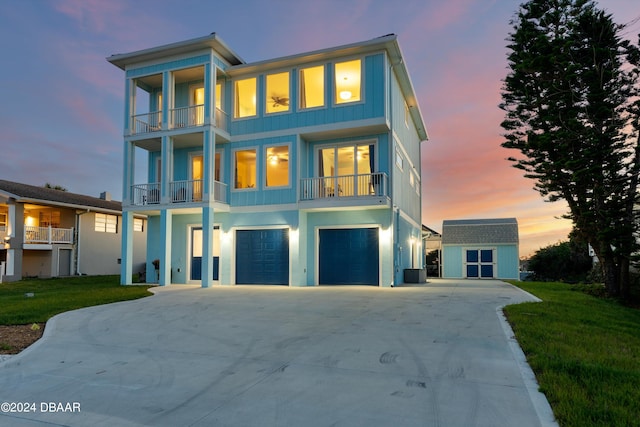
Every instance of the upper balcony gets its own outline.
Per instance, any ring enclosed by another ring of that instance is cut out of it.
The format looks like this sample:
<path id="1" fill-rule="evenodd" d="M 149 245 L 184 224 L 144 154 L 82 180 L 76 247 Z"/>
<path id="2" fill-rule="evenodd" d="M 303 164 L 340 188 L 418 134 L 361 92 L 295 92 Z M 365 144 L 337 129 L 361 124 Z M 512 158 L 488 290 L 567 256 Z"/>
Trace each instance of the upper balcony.
<path id="1" fill-rule="evenodd" d="M 222 87 L 223 77 L 219 75 L 219 79 L 214 85 L 206 86 L 207 73 L 205 65 L 200 65 L 166 72 L 144 75 L 128 80 L 129 91 L 127 104 L 129 113 L 125 133 L 130 136 L 152 134 L 156 132 L 180 129 L 191 129 L 201 127 L 205 125 L 212 125 L 228 134 L 229 119 L 223 108 Z"/>
<path id="2" fill-rule="evenodd" d="M 170 114 L 171 120 L 168 121 L 168 129 L 172 129 L 193 128 L 205 125 L 204 116 L 204 104 L 191 106 L 176 108 L 170 110 Z M 130 134 L 137 135 L 163 131 L 162 118 L 162 111 L 153 111 L 153 112 L 138 114 L 132 116 Z M 219 129 L 228 132 L 228 115 L 220 109 L 216 107 L 215 114 L 215 121 L 214 125 Z"/>

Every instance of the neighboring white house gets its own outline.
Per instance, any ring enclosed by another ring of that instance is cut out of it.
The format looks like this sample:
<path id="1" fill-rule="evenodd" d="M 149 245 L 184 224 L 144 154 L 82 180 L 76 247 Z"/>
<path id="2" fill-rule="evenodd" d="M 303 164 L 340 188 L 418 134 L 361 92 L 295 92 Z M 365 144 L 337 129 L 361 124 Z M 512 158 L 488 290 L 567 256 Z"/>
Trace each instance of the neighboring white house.
<path id="1" fill-rule="evenodd" d="M 92 275 L 119 274 L 121 261 L 121 230 L 122 224 L 121 203 L 110 199 L 109 193 L 104 193 L 98 198 L 52 189 L 3 180 L 0 180 L 0 263 L 4 269 L 2 281 L 15 281 L 25 277 L 53 277 L 77 275 Z M 146 254 L 146 218 L 138 216 L 134 218 L 134 264 L 137 272 L 143 271 Z"/>
<path id="2" fill-rule="evenodd" d="M 484 278 L 511 279 L 519 279 L 519 247 L 518 224 L 516 218 L 499 218 L 497 219 L 479 219 L 447 220 L 443 221 L 442 242 L 442 269 L 444 278 L 467 278 L 480 279 Z"/>

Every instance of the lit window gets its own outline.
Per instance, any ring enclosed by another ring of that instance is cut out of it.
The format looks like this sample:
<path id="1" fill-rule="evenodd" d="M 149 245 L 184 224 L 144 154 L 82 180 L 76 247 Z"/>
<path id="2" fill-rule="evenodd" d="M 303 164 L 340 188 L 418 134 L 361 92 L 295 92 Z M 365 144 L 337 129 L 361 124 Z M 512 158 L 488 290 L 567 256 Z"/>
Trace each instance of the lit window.
<path id="1" fill-rule="evenodd" d="M 191 87 L 191 100 L 190 98 L 191 115 L 189 125 L 202 125 L 204 122 L 204 109 L 205 97 L 204 88 L 203 84 Z"/>
<path id="2" fill-rule="evenodd" d="M 325 103 L 324 98 L 325 92 L 324 87 L 325 83 L 324 70 L 324 65 L 306 68 L 300 70 L 300 108 L 302 109 L 318 107 L 324 106 Z"/>
<path id="3" fill-rule="evenodd" d="M 265 167 L 266 173 L 266 186 L 269 187 L 285 186 L 289 185 L 289 146 L 277 146 L 275 147 L 268 147 L 266 150 L 266 163 Z"/>
<path id="4" fill-rule="evenodd" d="M 60 220 L 61 216 L 60 211 L 41 211 L 39 214 L 39 227 L 47 227 L 60 228 Z"/>
<path id="5" fill-rule="evenodd" d="M 235 82 L 235 110 L 234 117 L 238 118 L 254 116 L 256 115 L 256 78 L 250 78 L 248 79 L 239 80 Z"/>
<path id="6" fill-rule="evenodd" d="M 323 148 L 318 150 L 318 176 L 322 178 L 321 190 L 325 196 L 345 196 L 368 195 L 377 190 L 378 182 L 368 178 L 376 170 L 375 159 L 375 144 L 362 144 Z"/>
<path id="7" fill-rule="evenodd" d="M 282 72 L 282 73 L 267 75 L 266 78 L 266 106 L 265 111 L 268 113 L 273 113 L 289 111 L 289 72 Z"/>
<path id="8" fill-rule="evenodd" d="M 222 84 L 217 82 L 216 86 L 215 101 L 215 105 L 216 109 L 221 110 L 222 110 Z"/>
<path id="9" fill-rule="evenodd" d="M 4 213 L 0 213 L 0 231 L 6 231 L 7 221 L 7 215 Z"/>
<path id="10" fill-rule="evenodd" d="M 134 218 L 133 226 L 133 230 L 136 232 L 140 232 L 144 231 L 144 220 L 140 218 Z"/>
<path id="11" fill-rule="evenodd" d="M 251 188 L 255 188 L 256 184 L 256 149 L 251 149 L 247 150 L 235 151 L 235 189 Z"/>
<path id="12" fill-rule="evenodd" d="M 97 213 L 95 215 L 95 231 L 100 232 L 113 233 L 117 233 L 117 216 Z"/>
<path id="13" fill-rule="evenodd" d="M 360 59 L 335 64 L 335 103 L 340 104 L 360 101 L 361 97 L 361 61 Z"/>

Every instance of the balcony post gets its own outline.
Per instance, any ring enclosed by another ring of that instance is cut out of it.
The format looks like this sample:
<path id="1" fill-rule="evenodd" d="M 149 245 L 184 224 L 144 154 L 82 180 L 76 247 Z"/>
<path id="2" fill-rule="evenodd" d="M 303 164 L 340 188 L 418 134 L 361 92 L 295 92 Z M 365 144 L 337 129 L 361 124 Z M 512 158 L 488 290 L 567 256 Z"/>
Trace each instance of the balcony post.
<path id="1" fill-rule="evenodd" d="M 53 239 L 52 238 L 52 228 L 50 224 L 48 227 L 48 244 L 51 244 Z"/>
<path id="2" fill-rule="evenodd" d="M 167 204 L 171 202 L 172 196 L 170 193 L 170 183 L 173 179 L 173 139 L 168 136 L 162 136 L 162 152 L 161 154 L 162 158 L 161 165 L 162 169 L 160 185 L 160 203 Z"/>

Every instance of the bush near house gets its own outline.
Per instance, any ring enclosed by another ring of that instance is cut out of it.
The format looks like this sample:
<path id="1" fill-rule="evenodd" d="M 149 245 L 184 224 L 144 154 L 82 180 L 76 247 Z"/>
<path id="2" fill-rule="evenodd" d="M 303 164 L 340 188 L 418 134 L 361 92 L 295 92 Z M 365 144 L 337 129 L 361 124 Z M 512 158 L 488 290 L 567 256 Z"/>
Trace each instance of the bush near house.
<path id="1" fill-rule="evenodd" d="M 504 311 L 511 325 L 543 392 L 549 401 L 560 426 L 623 426 L 640 425 L 640 320 L 640 309 L 623 306 L 617 300 L 601 298 L 582 291 L 594 288 L 554 282 L 514 282 L 518 286 L 542 299 L 542 303 L 525 303 L 506 307 Z"/>
<path id="2" fill-rule="evenodd" d="M 586 243 L 580 243 L 573 240 L 562 242 L 539 249 L 531 258 L 528 263 L 528 269 L 533 272 L 531 279 L 539 281 L 560 281 L 572 283 L 589 281 L 590 275 L 592 268 L 592 260 L 588 253 L 588 247 Z"/>

